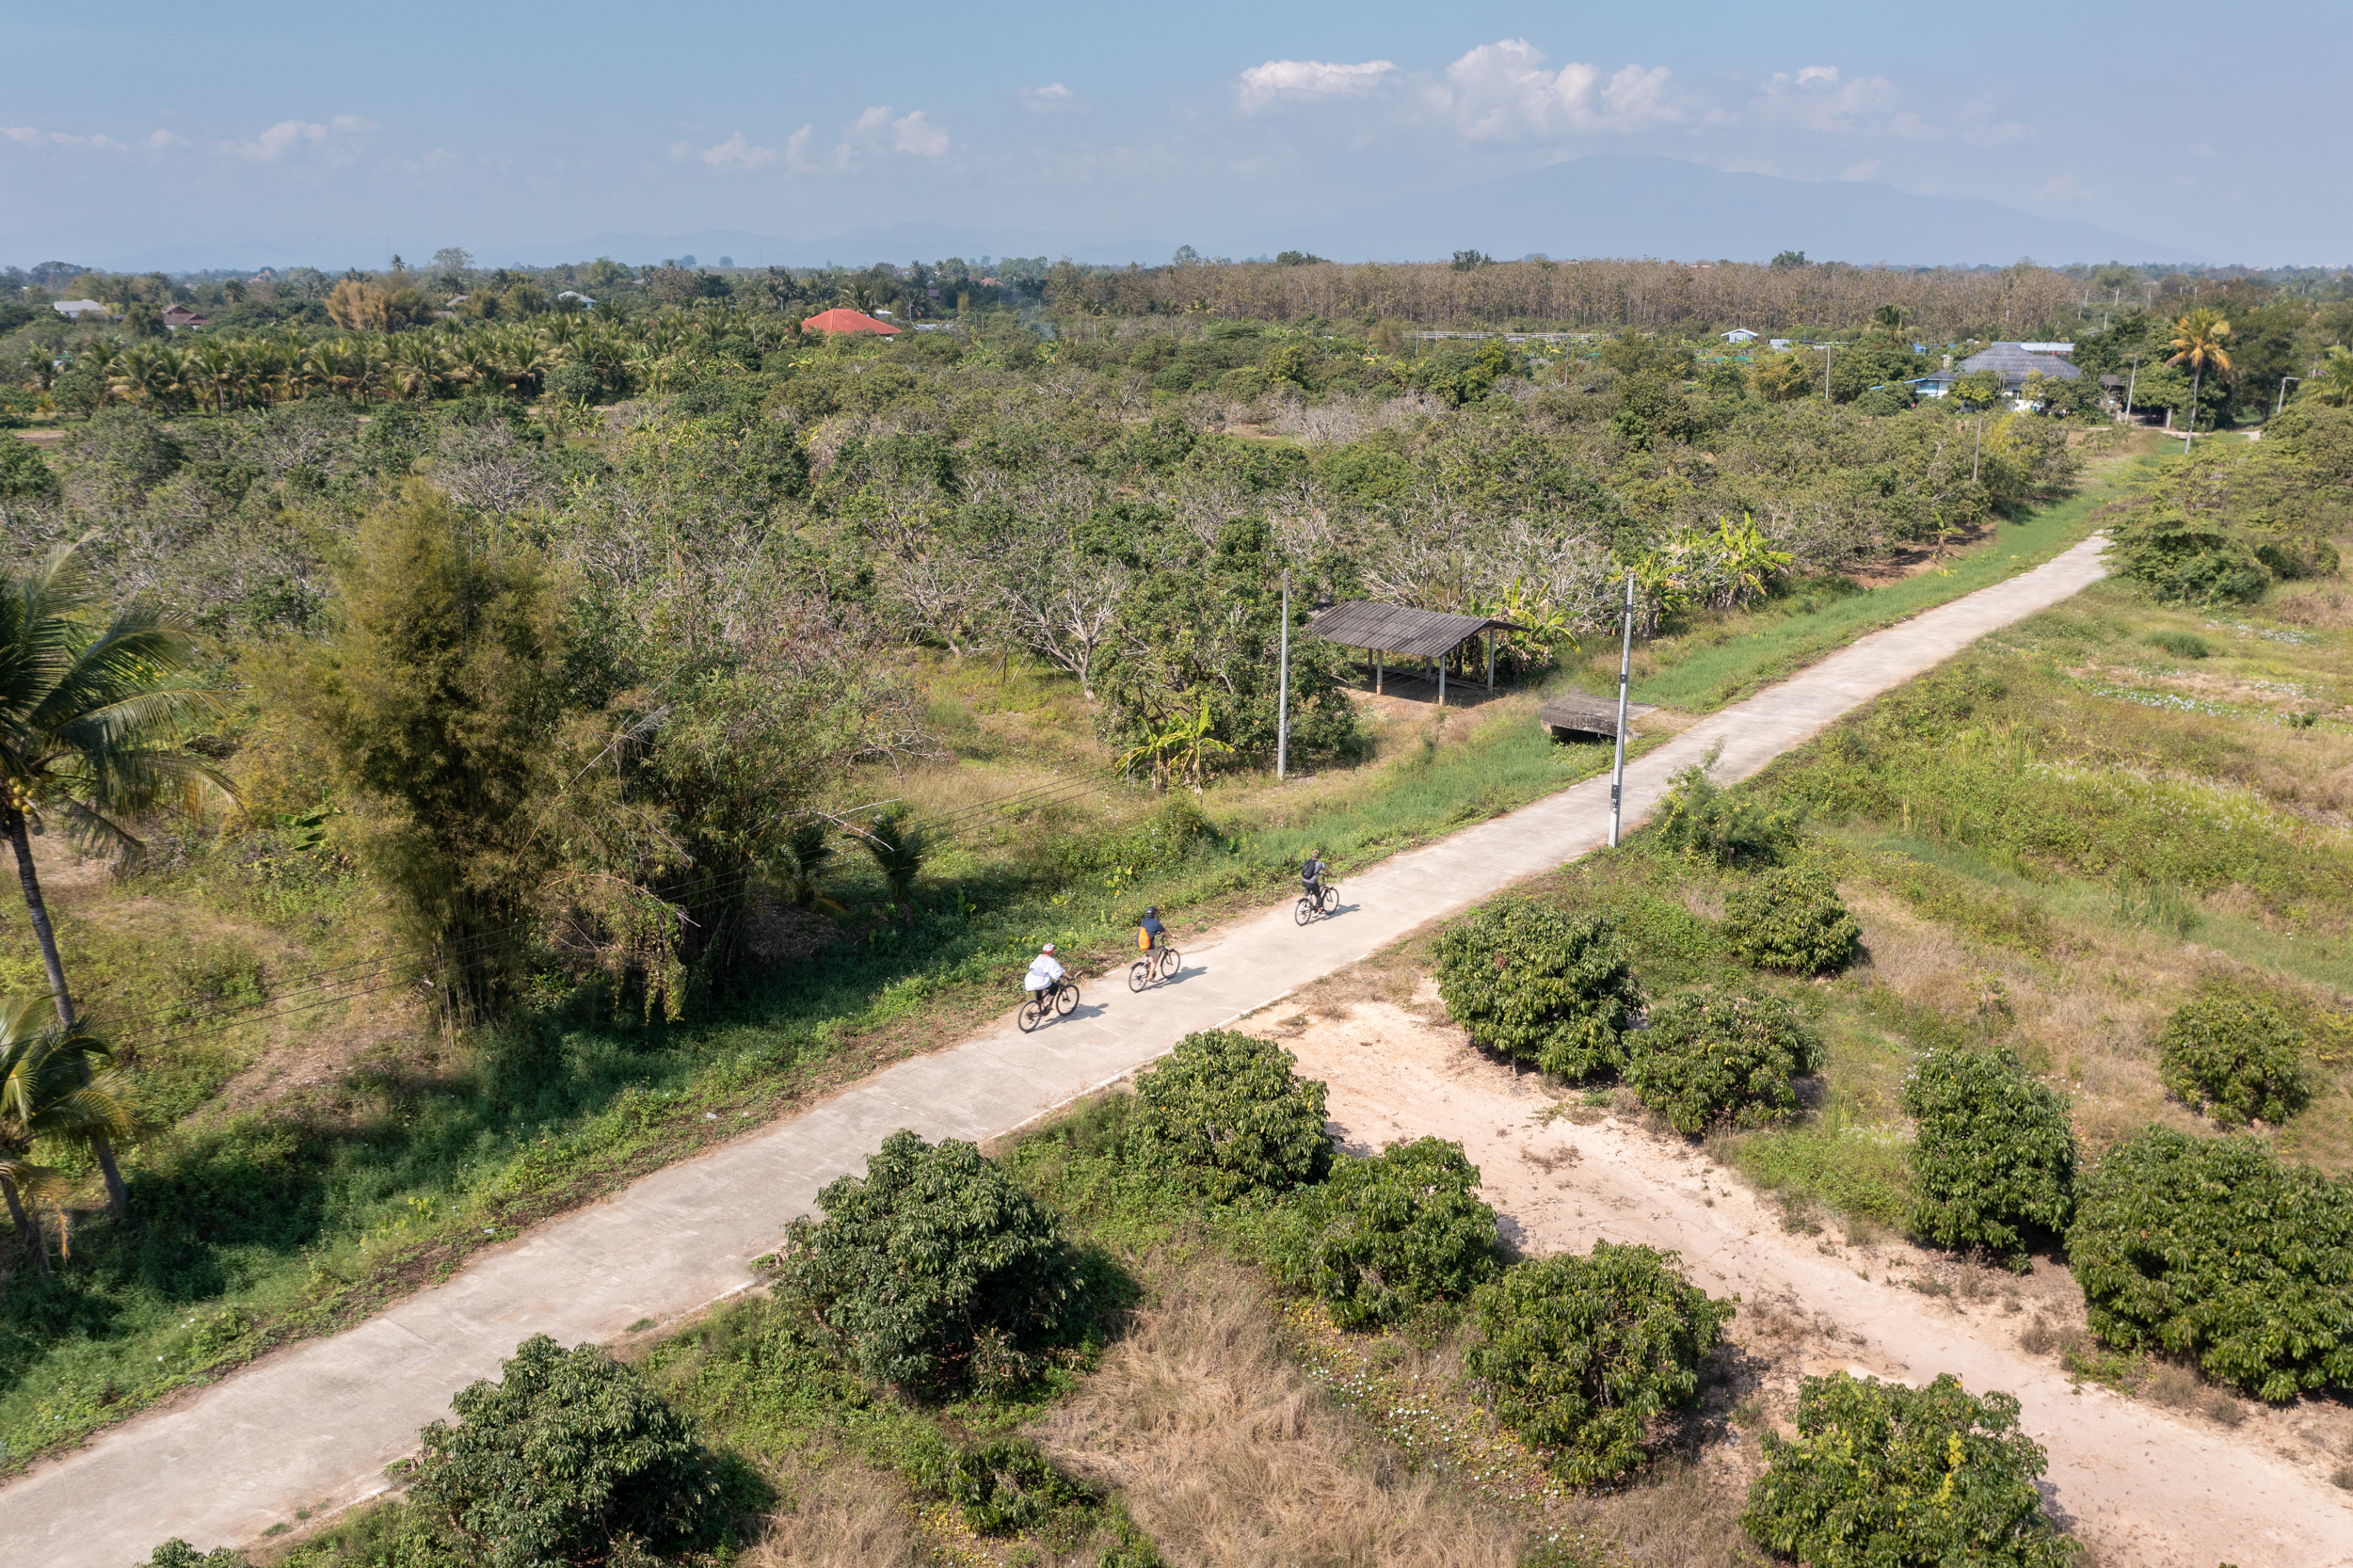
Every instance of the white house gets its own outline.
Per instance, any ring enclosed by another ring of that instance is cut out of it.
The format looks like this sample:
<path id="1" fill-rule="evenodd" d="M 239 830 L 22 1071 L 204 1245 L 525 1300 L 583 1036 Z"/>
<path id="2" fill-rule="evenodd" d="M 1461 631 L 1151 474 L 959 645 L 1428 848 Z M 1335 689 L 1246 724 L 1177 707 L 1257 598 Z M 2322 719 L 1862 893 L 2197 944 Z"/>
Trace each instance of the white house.
<path id="1" fill-rule="evenodd" d="M 94 314 L 103 318 L 112 315 L 108 307 L 98 301 L 88 299 L 55 301 L 53 308 L 62 315 L 72 318 L 78 318 L 86 314 Z"/>
<path id="2" fill-rule="evenodd" d="M 1734 329 L 1721 334 L 1722 339 L 1726 344 L 1743 344 L 1758 341 L 1760 334 L 1751 329 L 1743 328 Z"/>

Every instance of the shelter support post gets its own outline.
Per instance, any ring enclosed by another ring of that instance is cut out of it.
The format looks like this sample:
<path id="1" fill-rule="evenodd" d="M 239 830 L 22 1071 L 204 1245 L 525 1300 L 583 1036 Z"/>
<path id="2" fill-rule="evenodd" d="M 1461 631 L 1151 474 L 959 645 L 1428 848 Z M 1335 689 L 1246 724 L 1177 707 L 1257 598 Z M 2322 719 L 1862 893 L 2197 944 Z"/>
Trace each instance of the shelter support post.
<path id="1" fill-rule="evenodd" d="M 1382 650 L 1374 649 L 1374 676 L 1375 695 L 1383 695 L 1384 685 L 1384 658 Z"/>
<path id="2" fill-rule="evenodd" d="M 1438 707 L 1443 708 L 1446 702 L 1447 683 L 1447 655 L 1442 654 L 1436 659 L 1437 668 Z"/>
<path id="3" fill-rule="evenodd" d="M 1485 644 L 1486 663 L 1486 673 L 1485 685 L 1487 690 L 1493 692 L 1495 685 L 1495 668 L 1496 657 L 1494 633 L 1491 630 L 1481 634 Z"/>

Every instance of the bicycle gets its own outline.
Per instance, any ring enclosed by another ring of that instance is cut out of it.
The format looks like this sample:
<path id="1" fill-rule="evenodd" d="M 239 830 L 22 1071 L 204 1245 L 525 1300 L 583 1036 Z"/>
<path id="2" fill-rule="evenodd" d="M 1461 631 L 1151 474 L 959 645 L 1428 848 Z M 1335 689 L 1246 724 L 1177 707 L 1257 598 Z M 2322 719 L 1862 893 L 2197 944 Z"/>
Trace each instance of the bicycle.
<path id="1" fill-rule="evenodd" d="M 1050 1017 L 1066 1016 L 1076 1009 L 1079 1000 L 1079 986 L 1066 976 L 1043 990 L 1028 993 L 1017 1014 L 1017 1024 L 1023 1032 L 1032 1032 Z"/>
<path id="2" fill-rule="evenodd" d="M 1305 893 L 1297 900 L 1294 910 L 1295 922 L 1303 927 L 1317 919 L 1327 917 L 1337 912 L 1339 905 L 1339 894 L 1336 884 L 1327 882 L 1321 885 L 1320 898 Z"/>
<path id="3" fill-rule="evenodd" d="M 1128 972 L 1128 982 L 1131 991 L 1140 992 L 1157 980 L 1172 979 L 1181 970 L 1181 955 L 1162 937 L 1155 937 L 1153 951 L 1132 963 Z"/>

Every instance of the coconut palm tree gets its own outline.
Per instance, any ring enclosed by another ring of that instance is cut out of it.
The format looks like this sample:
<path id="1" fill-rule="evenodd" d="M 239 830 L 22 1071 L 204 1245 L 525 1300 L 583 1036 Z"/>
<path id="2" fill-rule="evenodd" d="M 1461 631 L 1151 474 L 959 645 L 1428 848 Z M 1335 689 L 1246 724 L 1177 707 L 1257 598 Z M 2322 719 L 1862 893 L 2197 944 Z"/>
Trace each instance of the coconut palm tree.
<path id="1" fill-rule="evenodd" d="M 2313 376 L 2306 381 L 2303 392 L 2323 404 L 2339 408 L 2353 407 L 2353 352 L 2340 344 L 2331 347 Z"/>
<path id="2" fill-rule="evenodd" d="M 80 1144 L 97 1151 L 134 1129 L 120 1074 L 114 1069 L 111 1048 L 88 1032 L 55 1023 L 43 1016 L 37 999 L 17 999 L 0 1004 L 0 1192 L 25 1249 L 42 1274 L 51 1272 L 42 1234 L 32 1211 L 40 1203 L 60 1200 L 64 1186 L 54 1168 L 35 1164 L 30 1157 L 37 1139 Z"/>
<path id="3" fill-rule="evenodd" d="M 2205 368 L 2214 368 L 2227 376 L 2233 366 L 2223 344 L 2231 333 L 2231 324 L 2211 308 L 2199 307 L 2177 320 L 2176 334 L 2171 345 L 2177 352 L 2166 361 L 2169 366 L 2193 368 L 2193 387 L 2188 414 L 2189 430 L 2194 433 L 2198 409 L 2197 398 L 2200 380 Z M 2189 442 L 2185 436 L 2185 452 Z"/>
<path id="4" fill-rule="evenodd" d="M 85 615 L 93 602 L 76 543 L 58 547 L 27 574 L 0 572 L 0 826 L 14 851 L 22 888 L 46 968 L 59 1026 L 71 1033 L 77 1019 L 29 842 L 54 815 L 81 846 L 134 856 L 144 848 L 125 823 L 174 795 L 193 804 L 206 794 L 229 796 L 231 788 L 216 771 L 174 744 L 184 725 L 208 708 L 207 693 L 192 673 L 196 646 L 187 631 L 145 608 L 126 608 L 102 627 Z M 125 1210 L 126 1196 L 107 1137 L 102 1132 L 91 1143 L 118 1217 Z"/>
<path id="5" fill-rule="evenodd" d="M 922 831 L 909 824 L 903 810 L 891 810 L 875 817 L 860 834 L 860 840 L 884 877 L 890 901 L 903 908 L 911 906 L 917 878 L 929 851 Z"/>

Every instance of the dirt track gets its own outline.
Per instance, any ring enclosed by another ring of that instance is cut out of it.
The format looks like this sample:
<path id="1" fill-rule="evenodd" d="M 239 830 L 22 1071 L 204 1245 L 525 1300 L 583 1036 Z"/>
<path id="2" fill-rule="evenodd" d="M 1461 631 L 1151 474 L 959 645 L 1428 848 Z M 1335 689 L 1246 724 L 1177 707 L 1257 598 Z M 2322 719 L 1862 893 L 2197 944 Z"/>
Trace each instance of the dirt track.
<path id="1" fill-rule="evenodd" d="M 1401 1139 L 1433 1134 L 1461 1142 L 1482 1171 L 1485 1195 L 1504 1218 L 1507 1238 L 1531 1254 L 1587 1249 L 1596 1238 L 1675 1249 L 1705 1288 L 1744 1300 L 1734 1328 L 1769 1410 L 1785 1416 L 1800 1376 L 1843 1369 L 1919 1384 L 1951 1371 L 1973 1392 L 2004 1389 L 2023 1401 L 2023 1426 L 2050 1454 L 2045 1490 L 2056 1514 L 2096 1549 L 2103 1568 L 2328 1568 L 2353 1563 L 2353 1497 L 2328 1480 L 2334 1463 L 2309 1416 L 2257 1411 L 2236 1431 L 2072 1381 L 2054 1358 L 2027 1353 L 2017 1339 L 2029 1316 L 1995 1278 L 1976 1303 L 1925 1295 L 1890 1278 L 1931 1278 L 1948 1263 L 1903 1243 L 1845 1244 L 1833 1236 L 1787 1232 L 1779 1207 L 1740 1186 L 1699 1148 L 1608 1116 L 1580 1126 L 1538 1083 L 1471 1050 L 1461 1032 L 1384 1001 L 1364 1001 L 1292 1018 L 1271 1031 L 1298 1055 L 1300 1074 L 1328 1082 L 1330 1116 L 1353 1150 L 1369 1153 Z M 2073 1295 L 2072 1282 L 2046 1261 L 2023 1289 L 2058 1301 Z"/>

